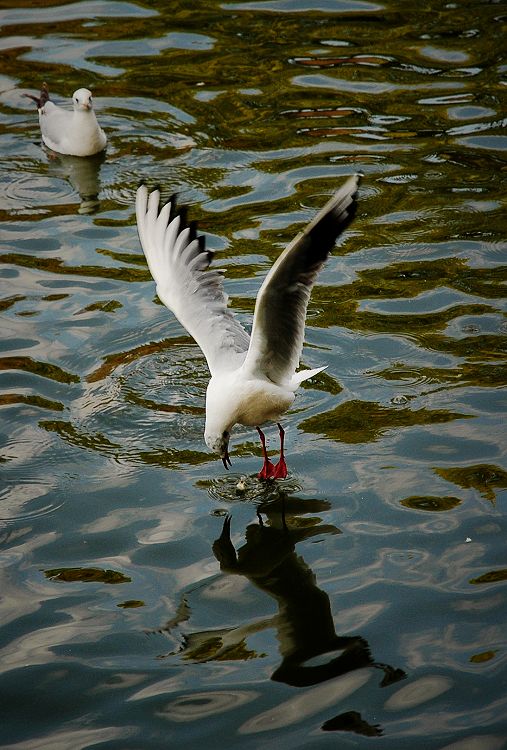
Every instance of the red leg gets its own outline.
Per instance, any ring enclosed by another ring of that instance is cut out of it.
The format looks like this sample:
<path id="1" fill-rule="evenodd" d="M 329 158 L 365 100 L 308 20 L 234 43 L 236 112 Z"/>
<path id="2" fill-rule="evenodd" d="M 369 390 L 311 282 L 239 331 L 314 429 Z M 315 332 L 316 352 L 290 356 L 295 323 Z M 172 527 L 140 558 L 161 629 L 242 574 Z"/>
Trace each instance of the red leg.
<path id="1" fill-rule="evenodd" d="M 285 479 L 287 477 L 288 473 L 284 455 L 284 439 L 285 433 L 281 425 L 278 423 L 279 432 L 280 438 L 280 458 L 278 462 L 274 467 L 273 478 Z"/>
<path id="2" fill-rule="evenodd" d="M 263 467 L 262 468 L 258 475 L 258 479 L 270 479 L 274 477 L 274 470 L 275 468 L 273 464 L 269 459 L 267 452 L 265 438 L 264 434 L 261 429 L 257 426 L 257 430 L 259 434 L 262 446 L 264 461 Z"/>

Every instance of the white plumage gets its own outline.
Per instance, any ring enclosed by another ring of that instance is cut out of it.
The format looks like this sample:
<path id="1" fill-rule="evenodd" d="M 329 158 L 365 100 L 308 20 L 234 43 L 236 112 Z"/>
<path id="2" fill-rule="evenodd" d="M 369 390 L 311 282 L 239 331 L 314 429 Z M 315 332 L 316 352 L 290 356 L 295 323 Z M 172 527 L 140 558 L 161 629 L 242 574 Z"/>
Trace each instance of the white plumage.
<path id="1" fill-rule="evenodd" d="M 231 429 L 236 423 L 257 428 L 263 447 L 264 463 L 259 478 L 284 478 L 287 474 L 283 451 L 283 429 L 279 423 L 281 446 L 280 461 L 274 466 L 268 458 L 260 425 L 269 421 L 277 422 L 293 402 L 298 386 L 325 368 L 296 372 L 302 352 L 307 305 L 315 279 L 340 233 L 346 228 L 354 216 L 359 176 L 351 176 L 311 222 L 285 249 L 271 268 L 257 295 L 251 337 L 228 308 L 220 271 L 208 268 L 213 254 L 205 249 L 204 237 L 197 237 L 195 225 L 187 226 L 184 212 L 177 213 L 174 198 L 159 210 L 160 193 L 157 189 L 150 194 L 144 184 L 139 187 L 136 197 L 136 214 L 140 240 L 160 298 L 197 342 L 205 355 L 211 375 L 206 397 L 205 441 L 209 448 L 220 456 L 226 469 L 231 464 L 228 448 Z"/>
<path id="2" fill-rule="evenodd" d="M 80 88 L 73 93 L 73 112 L 56 105 L 50 100 L 47 84 L 44 82 L 39 97 L 27 94 L 37 105 L 42 139 L 47 147 L 60 154 L 84 157 L 93 155 L 98 153 L 106 147 L 107 139 L 104 132 L 98 123 L 93 108 L 93 101 L 91 92 L 85 88 Z"/>

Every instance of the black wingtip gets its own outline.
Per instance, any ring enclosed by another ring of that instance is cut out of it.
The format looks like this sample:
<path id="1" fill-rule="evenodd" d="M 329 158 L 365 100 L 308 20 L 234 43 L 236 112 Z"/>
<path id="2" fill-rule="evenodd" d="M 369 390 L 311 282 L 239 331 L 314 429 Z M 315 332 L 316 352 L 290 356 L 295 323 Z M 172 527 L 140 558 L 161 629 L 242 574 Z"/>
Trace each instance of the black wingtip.
<path id="1" fill-rule="evenodd" d="M 176 213 L 180 216 L 181 228 L 185 228 L 188 224 L 187 220 L 188 212 L 188 207 L 186 206 L 182 206 L 177 208 Z"/>
<path id="2" fill-rule="evenodd" d="M 170 206 L 169 218 L 169 222 L 173 220 L 177 213 L 177 193 L 173 193 L 169 198 L 166 204 Z"/>
<path id="3" fill-rule="evenodd" d="M 335 195 L 317 216 L 311 224 L 308 233 L 312 239 L 313 248 L 320 248 L 320 255 L 316 260 L 323 260 L 334 245 L 337 238 L 350 224 L 356 215 L 357 207 L 358 190 L 362 174 L 352 174 Z M 347 190 L 347 184 L 355 178 L 354 189 L 351 185 Z"/>
<path id="4" fill-rule="evenodd" d="M 190 232 L 189 237 L 189 241 L 193 241 L 197 239 L 197 221 L 193 220 L 189 222 L 189 228 Z"/>
<path id="5" fill-rule="evenodd" d="M 205 251 L 205 237 L 197 234 L 197 229 L 198 225 L 197 221 L 188 222 L 188 207 L 184 205 L 179 207 L 177 201 L 178 193 L 173 193 L 168 200 L 159 203 L 159 214 L 163 207 L 169 205 L 170 207 L 168 222 L 169 224 L 176 216 L 180 216 L 180 232 L 187 227 L 190 229 L 190 239 L 198 241 L 200 250 Z M 150 195 L 154 192 L 162 193 L 160 184 L 156 183 L 149 190 Z M 146 179 L 140 179 L 137 184 L 138 188 L 146 186 Z"/>
<path id="6" fill-rule="evenodd" d="M 40 93 L 38 97 L 34 95 L 24 93 L 23 96 L 30 99 L 36 103 L 38 109 L 42 109 L 46 103 L 50 99 L 48 86 L 46 82 L 43 82 Z"/>

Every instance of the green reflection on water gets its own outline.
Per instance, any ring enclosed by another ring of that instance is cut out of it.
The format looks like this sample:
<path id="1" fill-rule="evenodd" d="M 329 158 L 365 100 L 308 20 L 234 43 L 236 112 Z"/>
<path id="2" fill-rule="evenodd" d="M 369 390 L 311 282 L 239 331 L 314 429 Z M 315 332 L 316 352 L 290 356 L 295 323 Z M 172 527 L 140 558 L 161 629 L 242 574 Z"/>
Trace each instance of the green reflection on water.
<path id="1" fill-rule="evenodd" d="M 22 295 L 14 295 L 9 297 L 1 299 L 0 302 L 0 311 L 5 311 L 16 304 L 18 301 L 22 301 L 27 298 Z"/>
<path id="2" fill-rule="evenodd" d="M 483 584 L 496 583 L 504 581 L 507 581 L 507 569 L 502 569 L 500 570 L 494 570 L 486 573 L 476 578 L 470 579 L 470 584 Z"/>
<path id="3" fill-rule="evenodd" d="M 314 389 L 325 392 L 332 395 L 338 395 L 343 389 L 336 379 L 329 375 L 326 371 L 322 371 L 315 376 L 301 384 L 301 388 Z"/>
<path id="4" fill-rule="evenodd" d="M 103 364 L 86 376 L 86 380 L 91 383 L 99 381 L 107 377 L 118 367 L 146 356 L 156 353 L 161 352 L 184 343 L 191 343 L 192 339 L 187 336 L 181 336 L 141 345 L 124 352 L 119 352 L 105 356 Z"/>
<path id="5" fill-rule="evenodd" d="M 126 269 L 114 267 L 106 267 L 87 265 L 75 266 L 65 265 L 61 259 L 57 258 L 44 258 L 18 253 L 7 253 L 0 256 L 0 262 L 6 264 L 11 264 L 26 268 L 32 268 L 51 273 L 68 275 L 87 276 L 99 278 L 113 279 L 128 282 L 150 280 L 151 276 L 148 270 L 132 269 Z"/>
<path id="6" fill-rule="evenodd" d="M 210 454 L 186 449 L 156 449 L 148 450 L 113 442 L 100 432 L 89 432 L 68 421 L 58 420 L 39 420 L 39 426 L 48 432 L 56 433 L 66 442 L 72 445 L 101 454 L 111 456 L 120 462 L 120 460 L 158 466 L 167 468 L 184 470 L 187 466 L 210 462 L 214 458 Z"/>
<path id="7" fill-rule="evenodd" d="M 390 298 L 415 296 L 426 290 L 442 286 L 447 286 L 471 294 L 483 297 L 505 297 L 505 289 L 503 284 L 507 279 L 507 266 L 497 266 L 493 268 L 474 268 L 461 258 L 442 258 L 438 260 L 396 263 L 382 269 L 364 269 L 359 272 L 360 280 L 353 285 L 358 287 L 357 296 L 361 298 L 372 297 L 386 297 Z"/>
<path id="8" fill-rule="evenodd" d="M 433 410 L 425 408 L 414 410 L 407 408 L 402 409 L 386 407 L 374 402 L 354 400 L 342 403 L 332 410 L 312 417 L 299 424 L 299 428 L 306 432 L 316 433 L 338 442 L 353 443 L 371 442 L 377 440 L 388 430 L 419 425 L 427 425 L 444 423 L 459 419 L 468 418 L 472 415 L 457 413 L 444 409 L 437 409 Z"/>
<path id="9" fill-rule="evenodd" d="M 496 499 L 495 489 L 502 489 L 507 487 L 507 472 L 501 467 L 491 464 L 478 464 L 466 467 L 461 467 L 435 468 L 434 471 L 443 478 L 465 489 L 475 489 L 486 499 L 493 503 Z"/>
<path id="10" fill-rule="evenodd" d="M 427 383 L 451 383 L 457 387 L 472 386 L 482 387 L 493 386 L 502 386 L 507 384 L 507 369 L 504 364 L 469 363 L 465 362 L 455 367 L 445 368 L 415 367 L 396 362 L 391 369 L 386 369 L 375 372 L 374 376 L 385 380 L 400 381 L 409 380 L 416 376 Z"/>
<path id="11" fill-rule="evenodd" d="M 400 501 L 400 505 L 417 510 L 436 512 L 447 511 L 454 509 L 463 502 L 458 498 L 450 496 L 410 496 Z"/>
<path id="12" fill-rule="evenodd" d="M 146 269 L 146 260 L 144 254 L 138 254 L 113 251 L 112 249 L 97 248 L 96 252 L 111 258 L 115 261 L 142 266 Z"/>
<path id="13" fill-rule="evenodd" d="M 487 651 L 472 655 L 470 658 L 470 662 L 479 664 L 490 661 L 492 659 L 496 656 L 497 652 L 495 649 Z"/>
<path id="14" fill-rule="evenodd" d="M 124 400 L 128 402 L 149 410 L 166 413 L 176 413 L 200 415 L 204 415 L 205 411 L 205 406 L 193 406 L 182 404 L 173 405 L 154 401 L 141 396 L 132 391 L 124 390 Z"/>
<path id="15" fill-rule="evenodd" d="M 92 568 L 57 568 L 44 571 L 45 576 L 50 579 L 65 582 L 97 582 L 111 584 L 118 584 L 131 582 L 131 578 L 117 571 L 108 569 Z"/>
<path id="16" fill-rule="evenodd" d="M 81 310 L 75 313 L 76 315 L 86 313 L 84 312 L 101 311 L 107 313 L 113 313 L 118 309 L 122 308 L 122 304 L 114 299 L 109 301 L 100 301 L 92 303 Z"/>
<path id="17" fill-rule="evenodd" d="M 68 372 L 59 367 L 59 366 L 35 360 L 27 356 L 12 356 L 10 357 L 4 357 L 0 358 L 0 370 L 19 370 L 30 373 L 62 383 L 75 383 L 80 381 L 79 376 Z"/>
<path id="18" fill-rule="evenodd" d="M 59 402 L 45 398 L 41 396 L 33 394 L 26 394 L 10 393 L 8 394 L 0 394 L 0 406 L 5 406 L 17 404 L 25 404 L 45 409 L 60 411 L 64 411 L 64 405 Z"/>
<path id="19" fill-rule="evenodd" d="M 116 455 L 121 451 L 120 444 L 115 444 L 102 434 L 97 432 L 93 433 L 84 432 L 70 422 L 61 420 L 41 420 L 38 425 L 48 432 L 52 432 L 57 434 L 69 443 L 85 449 Z"/>

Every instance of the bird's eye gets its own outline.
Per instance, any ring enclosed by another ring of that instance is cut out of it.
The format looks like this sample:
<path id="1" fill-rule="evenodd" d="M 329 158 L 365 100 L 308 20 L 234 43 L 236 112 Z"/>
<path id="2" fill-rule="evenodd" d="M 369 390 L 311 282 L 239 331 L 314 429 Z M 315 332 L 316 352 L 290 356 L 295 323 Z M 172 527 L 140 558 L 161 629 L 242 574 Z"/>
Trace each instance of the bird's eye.
<path id="1" fill-rule="evenodd" d="M 75 97 L 75 102 L 78 103 L 78 99 L 79 98 Z"/>

